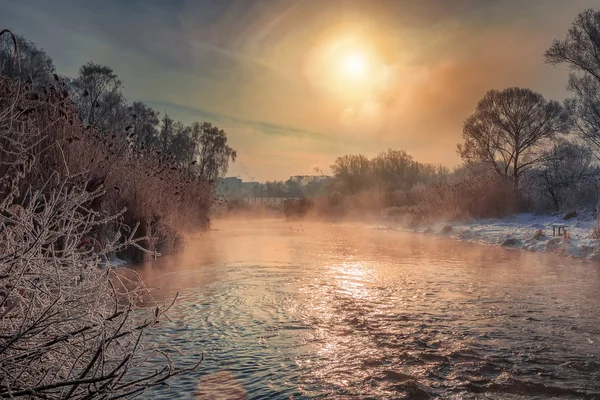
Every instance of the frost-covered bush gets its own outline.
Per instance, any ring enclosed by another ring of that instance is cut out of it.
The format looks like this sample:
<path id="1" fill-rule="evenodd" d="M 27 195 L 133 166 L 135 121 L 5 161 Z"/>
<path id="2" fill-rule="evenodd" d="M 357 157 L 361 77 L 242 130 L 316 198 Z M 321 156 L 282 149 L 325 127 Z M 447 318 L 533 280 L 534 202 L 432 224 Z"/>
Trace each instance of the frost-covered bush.
<path id="1" fill-rule="evenodd" d="M 88 190 L 93 190 L 101 186 L 107 189 L 89 205 L 91 209 L 107 216 L 126 208 L 120 219 L 97 231 L 95 236 L 102 242 L 109 240 L 119 228 L 124 233 L 132 228 L 136 223 L 140 223 L 139 233 L 152 238 L 145 245 L 157 249 L 160 242 L 172 241 L 185 232 L 205 228 L 214 198 L 212 183 L 189 170 L 178 166 L 167 157 L 156 152 L 141 153 L 127 146 L 124 133 L 105 135 L 83 125 L 71 102 L 64 82 L 58 76 L 54 83 L 41 91 L 33 88 L 30 83 L 10 80 L 0 76 L 0 146 L 4 151 L 0 160 L 0 176 L 4 175 L 19 162 L 19 157 L 30 157 L 31 169 L 19 182 L 20 190 L 29 187 L 38 188 L 45 184 L 54 172 L 61 177 L 69 177 L 71 184 L 85 184 Z"/>
<path id="2" fill-rule="evenodd" d="M 177 183 L 177 171 L 171 171 L 171 180 L 160 189 L 155 176 L 146 181 L 147 190 L 156 190 L 154 196 L 140 185 L 129 192 L 125 189 L 105 188 L 108 184 L 127 177 L 131 179 L 151 172 L 146 161 L 128 157 L 112 149 L 112 142 L 96 139 L 94 132 L 81 126 L 72 110 L 67 94 L 59 80 L 41 93 L 32 90 L 31 83 L 14 82 L 0 76 L 0 398 L 80 399 L 99 398 L 111 399 L 132 397 L 149 387 L 164 383 L 172 376 L 188 370 L 176 368 L 168 354 L 173 354 L 165 343 L 145 341 L 145 335 L 164 315 L 170 306 L 157 304 L 143 284 L 131 270 L 98 267 L 107 261 L 107 255 L 130 246 L 145 252 L 141 245 L 149 243 L 147 238 L 137 234 L 137 224 L 128 224 L 124 205 L 159 207 L 166 201 L 166 186 Z M 151 307 L 139 308 L 142 303 Z M 130 175 L 123 175 L 128 167 Z"/>
<path id="3" fill-rule="evenodd" d="M 552 144 L 537 165 L 525 175 L 526 192 L 531 201 L 534 208 L 538 211 L 562 211 L 582 207 L 593 207 L 598 201 L 598 193 L 600 189 L 600 172 L 594 162 L 593 152 L 588 146 L 571 140 L 559 139 Z"/>
<path id="4" fill-rule="evenodd" d="M 20 205 L 11 201 L 21 194 L 14 188 L 0 198 L 0 398 L 22 397 L 48 399 L 120 398 L 133 396 L 149 387 L 165 382 L 171 376 L 186 371 L 176 369 L 166 352 L 164 344 L 147 342 L 144 338 L 147 331 L 162 318 L 168 308 L 157 304 L 150 309 L 138 310 L 135 305 L 153 300 L 141 282 L 127 278 L 123 270 L 98 267 L 108 253 L 126 245 L 137 245 L 132 238 L 117 238 L 105 246 L 100 246 L 92 240 L 92 231 L 110 221 L 86 207 L 103 193 L 101 189 L 89 193 L 84 186 L 70 185 L 66 180 L 49 191 L 28 191 L 23 198 L 29 199 Z"/>
<path id="5" fill-rule="evenodd" d="M 424 221 L 437 219 L 452 220 L 458 219 L 500 217 L 511 214 L 517 211 L 516 195 L 512 184 L 493 174 L 489 174 L 473 175 L 454 180 L 432 184 L 416 190 L 411 195 L 421 212 Z"/>

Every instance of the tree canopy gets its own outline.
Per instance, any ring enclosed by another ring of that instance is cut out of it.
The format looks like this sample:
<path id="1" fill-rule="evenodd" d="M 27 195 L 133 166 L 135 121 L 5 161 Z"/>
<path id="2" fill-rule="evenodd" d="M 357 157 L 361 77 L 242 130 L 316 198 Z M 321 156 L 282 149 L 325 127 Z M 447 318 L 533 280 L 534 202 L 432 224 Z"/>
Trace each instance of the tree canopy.
<path id="1" fill-rule="evenodd" d="M 478 104 L 474 113 L 465 120 L 463 130 L 464 143 L 458 145 L 458 153 L 467 164 L 485 163 L 491 166 L 501 177 L 512 180 L 518 189 L 518 179 L 527 168 L 539 161 L 544 154 L 539 151 L 539 146 L 544 140 L 552 138 L 558 132 L 562 132 L 568 129 L 568 117 L 564 109 L 558 102 L 545 100 L 542 95 L 527 89 L 513 87 L 501 91 L 495 90 L 488 91 Z"/>

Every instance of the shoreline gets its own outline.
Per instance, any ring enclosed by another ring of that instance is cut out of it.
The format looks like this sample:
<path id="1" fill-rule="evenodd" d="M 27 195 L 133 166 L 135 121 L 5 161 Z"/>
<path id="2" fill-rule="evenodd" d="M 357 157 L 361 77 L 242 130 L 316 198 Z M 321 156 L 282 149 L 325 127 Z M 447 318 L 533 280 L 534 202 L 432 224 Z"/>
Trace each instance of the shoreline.
<path id="1" fill-rule="evenodd" d="M 415 228 L 404 228 L 388 220 L 383 220 L 379 228 L 446 237 L 455 240 L 514 249 L 555 254 L 568 257 L 592 260 L 600 259 L 600 241 L 592 237 L 594 230 L 598 223 L 592 212 L 583 210 L 575 217 L 565 220 L 562 215 L 535 215 L 528 213 L 522 213 L 503 218 L 483 219 L 474 219 L 466 221 L 440 222 Z M 552 225 L 563 225 L 566 229 L 567 235 L 553 235 Z"/>

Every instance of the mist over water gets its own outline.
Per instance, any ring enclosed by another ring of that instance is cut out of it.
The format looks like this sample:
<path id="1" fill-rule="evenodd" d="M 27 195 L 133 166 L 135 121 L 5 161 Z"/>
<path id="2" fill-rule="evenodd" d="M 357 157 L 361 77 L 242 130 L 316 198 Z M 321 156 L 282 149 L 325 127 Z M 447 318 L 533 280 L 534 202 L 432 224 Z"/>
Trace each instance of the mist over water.
<path id="1" fill-rule="evenodd" d="M 214 229 L 190 241 L 186 253 L 165 257 L 137 269 L 150 287 L 161 287 L 155 296 L 167 302 L 178 291 L 181 295 L 169 315 L 174 323 L 166 323 L 157 334 L 167 336 L 187 350 L 186 360 L 192 364 L 202 352 L 206 358 L 198 372 L 175 379 L 170 389 L 155 390 L 143 396 L 147 398 L 262 399 L 337 398 L 416 398 L 499 399 L 600 398 L 600 265 L 542 254 L 507 250 L 394 231 L 378 230 L 365 225 L 230 219 L 215 222 Z"/>

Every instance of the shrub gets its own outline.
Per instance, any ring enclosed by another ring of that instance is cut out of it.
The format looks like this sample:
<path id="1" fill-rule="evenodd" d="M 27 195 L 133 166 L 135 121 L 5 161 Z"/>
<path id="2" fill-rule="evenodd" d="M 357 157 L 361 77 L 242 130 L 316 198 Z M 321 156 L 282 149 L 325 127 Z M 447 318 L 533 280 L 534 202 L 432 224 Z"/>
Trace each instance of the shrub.
<path id="1" fill-rule="evenodd" d="M 313 206 L 313 203 L 310 199 L 302 198 L 300 199 L 286 199 L 282 204 L 282 208 L 284 215 L 288 218 L 300 218 L 306 216 Z"/>
<path id="2" fill-rule="evenodd" d="M 107 190 L 90 205 L 91 209 L 106 217 L 126 208 L 127 212 L 123 213 L 118 220 L 95 232 L 97 240 L 105 242 L 118 231 L 127 232 L 139 221 L 141 235 L 151 237 L 146 246 L 156 249 L 160 243 L 175 242 L 183 232 L 199 229 L 208 226 L 208 217 L 213 201 L 213 185 L 192 172 L 176 165 L 168 158 L 157 152 L 141 153 L 129 147 L 122 136 L 115 134 L 107 136 L 82 125 L 72 106 L 63 83 L 58 80 L 40 96 L 32 90 L 31 86 L 0 77 L 0 146 L 3 150 L 0 166 L 0 175 L 5 175 L 26 158 L 31 170 L 20 182 L 20 188 L 30 187 L 38 188 L 51 181 L 49 177 L 55 173 L 75 184 L 86 184 L 89 191 L 103 186 Z"/>
<path id="3" fill-rule="evenodd" d="M 30 190 L 24 195 L 31 201 L 10 204 L 13 196 L 18 194 L 15 189 L 0 201 L 0 370 L 0 397 L 30 397 L 49 399 L 133 396 L 152 386 L 163 383 L 172 376 L 189 370 L 175 368 L 162 343 L 147 343 L 143 337 L 163 316 L 168 309 L 155 303 L 152 308 L 136 311 L 136 304 L 153 299 L 140 281 L 130 279 L 119 269 L 100 269 L 98 265 L 109 253 L 128 245 L 139 246 L 132 233 L 127 239 L 117 236 L 105 246 L 94 245 L 91 233 L 120 215 L 105 218 L 87 207 L 103 194 L 102 190 L 87 191 L 84 185 L 72 185 L 67 181 L 62 181 L 46 192 Z"/>
<path id="4" fill-rule="evenodd" d="M 170 377 L 197 368 L 199 363 L 188 369 L 175 369 L 168 344 L 143 340 L 147 334 L 171 306 L 157 304 L 134 272 L 115 268 L 100 269 L 101 262 L 110 265 L 109 254 L 131 247 L 147 254 L 142 245 L 152 243 L 133 221 L 140 216 L 146 225 L 145 233 L 155 234 L 151 228 L 170 229 L 183 222 L 182 212 L 190 211 L 189 219 L 194 223 L 206 217 L 212 199 L 208 184 L 168 164 L 164 159 L 148 159 L 134 153 L 128 153 L 117 137 L 105 138 L 80 124 L 62 84 L 58 79 L 40 95 L 30 85 L 0 78 L 0 398 L 22 397 L 51 399 L 100 397 L 110 399 L 133 397 L 150 387 L 165 383 Z M 168 195 L 173 184 L 182 194 L 172 200 Z M 148 215 L 159 220 L 154 226 L 148 223 Z M 151 308 L 140 308 L 142 304 L 151 304 Z"/>

